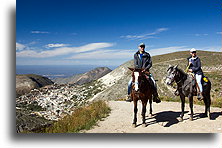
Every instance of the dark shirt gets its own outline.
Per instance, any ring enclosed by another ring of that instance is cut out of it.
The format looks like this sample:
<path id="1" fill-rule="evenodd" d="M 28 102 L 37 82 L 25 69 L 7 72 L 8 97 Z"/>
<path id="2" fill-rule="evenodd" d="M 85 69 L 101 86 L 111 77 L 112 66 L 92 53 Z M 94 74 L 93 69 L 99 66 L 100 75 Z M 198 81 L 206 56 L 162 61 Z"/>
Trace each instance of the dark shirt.
<path id="1" fill-rule="evenodd" d="M 203 75 L 203 72 L 201 68 L 201 62 L 199 57 L 195 57 L 195 58 L 190 57 L 188 58 L 187 59 L 189 64 L 189 61 L 192 63 L 190 64 L 189 69 L 192 69 L 193 73 L 196 74 Z"/>
<path id="2" fill-rule="evenodd" d="M 152 62 L 150 54 L 146 52 L 143 52 L 142 56 L 141 54 L 141 60 L 140 57 L 140 53 L 138 50 L 134 55 L 134 67 L 137 68 L 142 68 L 146 70 L 144 71 L 149 71 L 149 70 L 152 66 Z"/>

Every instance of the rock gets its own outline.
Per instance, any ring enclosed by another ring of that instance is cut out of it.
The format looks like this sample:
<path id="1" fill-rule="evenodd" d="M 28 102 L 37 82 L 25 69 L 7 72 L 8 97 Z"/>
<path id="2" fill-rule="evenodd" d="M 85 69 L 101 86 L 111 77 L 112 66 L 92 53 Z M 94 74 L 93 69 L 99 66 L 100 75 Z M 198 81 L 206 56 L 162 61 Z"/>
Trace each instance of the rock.
<path id="1" fill-rule="evenodd" d="M 49 79 L 45 77 L 38 75 L 31 74 L 28 74 L 24 75 L 16 75 L 16 97 L 18 97 L 27 93 L 36 88 L 40 88 L 44 86 L 53 84 L 53 82 Z"/>
<path id="2" fill-rule="evenodd" d="M 29 131 L 29 132 L 31 131 L 35 131 L 40 129 L 44 127 L 46 127 L 52 124 L 52 121 L 47 120 L 43 118 L 37 116 L 33 116 L 26 111 L 22 110 L 16 110 L 16 129 L 18 133 L 22 132 L 26 131 L 25 132 Z"/>

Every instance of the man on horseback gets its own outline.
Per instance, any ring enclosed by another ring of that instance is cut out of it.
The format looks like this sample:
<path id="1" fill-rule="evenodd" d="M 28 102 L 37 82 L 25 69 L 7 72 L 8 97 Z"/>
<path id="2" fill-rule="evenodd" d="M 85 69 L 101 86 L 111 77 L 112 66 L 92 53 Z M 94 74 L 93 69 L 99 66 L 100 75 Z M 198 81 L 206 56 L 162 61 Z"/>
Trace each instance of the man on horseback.
<path id="1" fill-rule="evenodd" d="M 141 72 L 149 72 L 149 70 L 152 66 L 152 64 L 151 57 L 149 53 L 145 52 L 145 45 L 146 44 L 142 43 L 138 45 L 139 50 L 134 54 L 134 67 L 137 68 L 145 69 Z M 160 103 L 161 101 L 158 96 L 156 83 L 154 79 L 150 73 L 148 76 L 147 74 L 147 78 L 152 80 L 153 97 L 153 101 L 157 103 Z M 130 95 L 132 86 L 132 80 L 131 78 L 128 84 L 128 99 L 125 101 L 130 102 L 132 101 L 132 99 Z"/>
<path id="2" fill-rule="evenodd" d="M 201 68 L 201 62 L 199 57 L 197 57 L 196 50 L 195 48 L 192 48 L 190 51 L 191 56 L 188 59 L 187 57 L 188 61 L 188 72 L 190 72 L 194 74 L 198 85 L 199 89 L 196 90 L 200 90 L 199 91 L 197 96 L 198 100 L 202 100 L 203 98 L 203 97 L 202 93 L 203 89 L 201 81 L 203 74 L 203 72 Z"/>

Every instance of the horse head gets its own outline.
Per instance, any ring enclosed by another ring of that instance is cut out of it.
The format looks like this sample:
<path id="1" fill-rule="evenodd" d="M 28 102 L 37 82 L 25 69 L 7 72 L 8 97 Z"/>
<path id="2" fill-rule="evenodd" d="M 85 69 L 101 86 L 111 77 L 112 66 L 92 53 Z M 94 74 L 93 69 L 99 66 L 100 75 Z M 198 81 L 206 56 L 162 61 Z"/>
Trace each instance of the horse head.
<path id="1" fill-rule="evenodd" d="M 169 65 L 169 68 L 167 70 L 166 83 L 167 85 L 171 85 L 175 80 L 178 73 L 178 67 L 177 69 L 178 65 L 174 66 Z"/>
<path id="2" fill-rule="evenodd" d="M 135 88 L 134 88 L 136 92 L 139 92 L 140 89 L 144 80 L 145 74 L 144 70 L 143 72 L 144 69 L 134 68 L 130 68 L 128 69 L 132 71 L 132 81 L 133 83 Z"/>

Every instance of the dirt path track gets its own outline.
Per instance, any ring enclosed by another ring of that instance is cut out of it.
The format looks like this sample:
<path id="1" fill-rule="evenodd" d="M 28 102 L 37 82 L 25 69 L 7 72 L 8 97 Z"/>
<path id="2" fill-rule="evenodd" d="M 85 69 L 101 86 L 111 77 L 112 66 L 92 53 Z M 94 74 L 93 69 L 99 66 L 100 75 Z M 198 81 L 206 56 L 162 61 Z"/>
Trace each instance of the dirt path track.
<path id="1" fill-rule="evenodd" d="M 141 103 L 139 103 L 138 108 L 138 123 L 137 121 L 138 126 L 135 128 L 132 127 L 133 113 L 133 102 L 130 103 L 122 101 L 110 101 L 108 103 L 112 110 L 109 116 L 102 121 L 97 124 L 99 125 L 94 127 L 90 130 L 83 132 L 90 133 L 221 133 L 222 120 L 221 108 L 215 108 L 211 107 L 211 111 L 212 121 L 207 118 L 200 117 L 204 111 L 204 106 L 194 105 L 194 121 L 189 121 L 189 106 L 187 103 L 185 109 L 186 113 L 184 117 L 184 121 L 180 123 L 177 119 L 179 116 L 181 111 L 180 107 L 180 103 L 176 102 L 162 102 L 159 104 L 153 103 L 153 117 L 146 117 L 146 127 L 142 127 L 141 122 L 142 124 L 141 111 Z M 149 106 L 147 106 L 147 116 L 148 114 Z"/>

